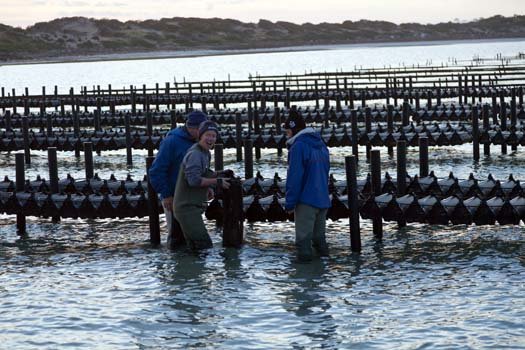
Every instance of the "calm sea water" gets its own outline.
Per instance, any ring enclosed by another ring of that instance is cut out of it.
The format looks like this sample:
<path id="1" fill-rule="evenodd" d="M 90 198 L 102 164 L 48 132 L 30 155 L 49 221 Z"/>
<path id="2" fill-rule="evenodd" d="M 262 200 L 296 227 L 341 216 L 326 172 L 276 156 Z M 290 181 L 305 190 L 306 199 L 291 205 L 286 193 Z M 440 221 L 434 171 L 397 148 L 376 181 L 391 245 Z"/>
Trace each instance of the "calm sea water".
<path id="1" fill-rule="evenodd" d="M 350 253 L 348 221 L 328 222 L 328 241 L 332 250 L 332 257 L 305 264 L 294 264 L 293 223 L 259 223 L 245 226 L 246 244 L 239 250 L 221 248 L 220 232 L 211 221 L 207 224 L 215 245 L 207 254 L 200 256 L 149 247 L 147 219 L 107 220 L 64 220 L 56 225 L 45 219 L 28 218 L 28 237 L 17 237 L 14 216 L 0 216 L 0 349 L 171 349 L 182 348 L 290 349 L 525 349 L 525 295 L 525 250 L 523 226 L 435 226 L 412 224 L 401 230 L 394 224 L 384 224 L 384 241 L 375 242 L 369 221 L 362 220 L 363 251 L 360 255 Z M 375 66 L 445 61 L 451 56 L 459 60 L 479 56 L 512 55 L 523 49 L 525 42 L 491 42 L 487 43 L 458 43 L 436 46 L 380 47 L 347 48 L 319 51 L 171 59 L 14 66 L 0 66 L 0 86 L 36 89 L 57 84 L 62 87 L 111 83 L 115 86 L 169 81 L 174 76 L 195 80 L 234 77 L 244 78 L 255 71 L 266 74 L 323 70 L 350 69 L 355 65 Z M 494 147 L 492 155 L 474 164 L 470 145 L 430 149 L 431 168 L 439 176 L 446 176 L 450 170 L 463 179 L 472 171 L 480 179 L 491 173 L 496 179 L 505 179 L 510 173 L 524 181 L 525 159 L 523 148 L 504 156 Z M 125 152 L 117 151 L 95 156 L 95 167 L 101 177 L 133 175 L 141 178 L 144 171 L 144 153 L 134 152 L 134 168 L 125 167 Z M 262 159 L 254 165 L 266 177 L 286 171 L 285 157 L 278 157 L 275 151 L 264 151 Z M 59 175 L 83 176 L 83 164 L 69 153 L 59 153 Z M 351 153 L 349 148 L 331 149 L 333 174 L 344 179 L 344 156 Z M 36 151 L 27 176 L 47 175 L 46 153 Z M 0 154 L 0 175 L 14 177 L 14 155 Z M 242 176 L 242 164 L 235 162 L 235 153 L 226 151 L 225 164 Z M 382 148 L 382 169 L 395 174 L 395 159 L 390 159 Z M 409 149 L 408 160 L 410 175 L 418 173 L 417 153 Z M 368 173 L 368 165 L 362 160 L 359 165 L 360 177 Z"/>

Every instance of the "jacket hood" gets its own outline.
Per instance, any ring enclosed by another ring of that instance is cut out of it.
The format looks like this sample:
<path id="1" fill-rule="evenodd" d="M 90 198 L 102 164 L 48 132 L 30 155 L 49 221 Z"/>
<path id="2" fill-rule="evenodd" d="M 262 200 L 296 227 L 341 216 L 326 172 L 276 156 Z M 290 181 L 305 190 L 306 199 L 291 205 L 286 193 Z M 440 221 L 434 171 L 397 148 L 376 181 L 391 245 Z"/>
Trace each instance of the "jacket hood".
<path id="1" fill-rule="evenodd" d="M 290 147 L 298 140 L 302 142 L 308 143 L 310 145 L 315 148 L 320 148 L 324 145 L 324 141 L 322 139 L 320 135 L 315 129 L 311 127 L 307 127 L 299 132 L 294 136 L 290 138 L 287 142 L 287 146 Z"/>
<path id="2" fill-rule="evenodd" d="M 188 131 L 185 125 L 171 130 L 166 134 L 166 137 L 170 136 L 181 137 L 192 141 L 193 142 L 194 141 L 192 136 L 191 135 Z"/>

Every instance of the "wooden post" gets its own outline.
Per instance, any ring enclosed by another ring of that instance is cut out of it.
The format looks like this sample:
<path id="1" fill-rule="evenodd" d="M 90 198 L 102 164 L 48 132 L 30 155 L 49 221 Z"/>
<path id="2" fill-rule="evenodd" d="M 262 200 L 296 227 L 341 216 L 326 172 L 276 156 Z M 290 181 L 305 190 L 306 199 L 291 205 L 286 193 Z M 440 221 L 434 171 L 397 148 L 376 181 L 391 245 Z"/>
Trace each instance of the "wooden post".
<path id="1" fill-rule="evenodd" d="M 274 109 L 275 129 L 278 136 L 282 135 L 281 124 L 281 119 L 280 110 L 278 109 Z M 282 147 L 280 144 L 277 147 L 277 153 L 279 157 L 282 156 L 283 152 Z"/>
<path id="2" fill-rule="evenodd" d="M 254 176 L 253 173 L 254 171 L 253 166 L 254 168 L 253 161 L 253 141 L 248 138 L 244 140 L 245 165 L 245 178 L 248 179 L 252 178 Z"/>
<path id="3" fill-rule="evenodd" d="M 153 157 L 154 149 L 153 140 L 152 142 L 153 132 L 153 121 L 152 112 L 148 110 L 146 113 L 147 130 L 147 134 L 151 141 L 149 146 L 148 147 L 148 155 L 149 157 Z"/>
<path id="4" fill-rule="evenodd" d="M 479 139 L 479 126 L 478 111 L 477 106 L 473 106 L 472 109 L 472 127 L 473 149 L 473 157 L 475 161 L 479 161 L 480 156 Z"/>
<path id="5" fill-rule="evenodd" d="M 51 114 L 46 113 L 45 105 L 44 102 L 41 102 L 41 109 L 40 107 L 41 113 L 41 117 L 44 118 L 44 117 L 46 118 L 47 132 L 48 136 L 51 136 L 53 131 L 51 130 L 53 129 L 52 122 L 52 118 Z"/>
<path id="6" fill-rule="evenodd" d="M 394 107 L 393 105 L 388 105 L 387 108 L 387 129 L 388 133 L 393 133 L 394 131 L 394 117 L 393 113 Z M 393 146 L 388 146 L 388 155 L 392 157 L 394 152 L 393 151 Z"/>
<path id="7" fill-rule="evenodd" d="M 18 193 L 24 191 L 25 177 L 25 173 L 24 154 L 20 153 L 15 153 L 16 173 L 16 192 Z M 26 232 L 26 216 L 21 214 L 17 214 L 16 218 L 17 234 L 23 236 Z"/>
<path id="8" fill-rule="evenodd" d="M 406 194 L 406 179 L 407 175 L 406 168 L 406 141 L 398 141 L 397 144 L 397 196 L 400 197 Z M 405 220 L 398 221 L 398 226 L 401 228 L 406 226 Z"/>
<path id="9" fill-rule="evenodd" d="M 365 110 L 365 129 L 367 134 L 370 133 L 371 133 L 371 120 L 372 118 L 371 113 L 371 109 L 370 107 L 366 107 Z M 366 146 L 366 160 L 369 161 L 370 161 L 371 157 L 371 145 L 369 141 L 368 144 Z"/>
<path id="10" fill-rule="evenodd" d="M 125 133 L 126 145 L 127 165 L 131 167 L 133 163 L 132 158 L 132 145 L 131 134 L 130 115 L 126 113 L 125 118 Z"/>
<path id="11" fill-rule="evenodd" d="M 94 176 L 93 152 L 93 146 L 92 142 L 85 142 L 83 143 L 84 149 L 85 169 L 86 179 L 92 179 Z"/>
<path id="12" fill-rule="evenodd" d="M 346 156 L 345 161 L 346 177 L 348 198 L 349 212 L 350 236 L 350 240 L 351 250 L 354 252 L 361 252 L 360 222 L 358 197 L 357 192 L 357 158 L 354 156 Z"/>
<path id="13" fill-rule="evenodd" d="M 220 171 L 224 170 L 223 153 L 223 144 L 215 144 L 214 151 L 214 155 L 215 171 Z"/>
<path id="14" fill-rule="evenodd" d="M 428 138 L 426 137 L 423 137 L 419 138 L 419 151 L 420 173 L 420 177 L 424 177 L 428 176 L 429 172 L 429 167 L 428 146 Z"/>
<path id="15" fill-rule="evenodd" d="M 407 126 L 409 125 L 410 111 L 410 106 L 408 102 L 403 102 L 402 117 L 402 124 L 403 126 Z"/>
<path id="16" fill-rule="evenodd" d="M 240 113 L 236 113 L 235 119 L 236 125 L 236 158 L 238 162 L 242 161 L 242 124 L 241 115 Z"/>
<path id="17" fill-rule="evenodd" d="M 500 122 L 501 130 L 503 131 L 507 131 L 507 121 L 506 110 L 505 95 L 505 91 L 501 89 L 500 94 Z M 504 141 L 501 146 L 501 153 L 503 154 L 507 154 L 507 145 Z"/>
<path id="18" fill-rule="evenodd" d="M 316 78 L 315 83 L 315 96 L 316 106 L 316 110 L 318 110 L 320 105 L 319 102 L 319 96 L 320 96 L 318 84 L 318 80 Z"/>
<path id="19" fill-rule="evenodd" d="M 240 248 L 243 241 L 243 226 L 244 216 L 243 209 L 242 186 L 240 179 L 236 178 L 230 179 L 230 188 L 223 191 L 223 206 L 224 210 L 223 217 L 223 247 L 229 247 Z"/>
<path id="20" fill-rule="evenodd" d="M 516 129 L 517 120 L 516 105 L 516 88 L 512 88 L 511 91 L 510 112 L 511 123 L 512 131 Z M 517 151 L 517 144 L 513 144 L 511 147 L 512 151 Z"/>
<path id="21" fill-rule="evenodd" d="M 381 195 L 381 175 L 380 154 L 380 150 L 371 150 L 371 167 L 372 187 L 371 196 L 373 197 Z M 382 220 L 381 214 L 379 217 L 372 219 L 374 237 L 378 240 L 381 240 L 383 235 Z"/>
<path id="22" fill-rule="evenodd" d="M 149 170 L 154 160 L 154 157 L 148 156 L 146 159 L 146 163 L 148 178 L 148 186 L 147 184 L 148 192 L 148 210 L 149 218 L 150 238 L 150 242 L 153 246 L 157 246 L 161 244 L 160 233 L 159 210 L 158 197 L 149 180 Z"/>
<path id="23" fill-rule="evenodd" d="M 30 165 L 31 161 L 30 149 L 29 138 L 29 133 L 28 120 L 27 116 L 23 116 L 22 119 L 22 127 L 23 139 L 24 149 L 25 163 Z"/>
<path id="24" fill-rule="evenodd" d="M 352 138 L 351 136 L 352 146 L 352 153 L 355 158 L 356 163 L 358 160 L 358 139 L 359 135 L 358 132 L 357 115 L 357 111 L 352 109 L 351 114 L 351 132 Z"/>
<path id="25" fill-rule="evenodd" d="M 76 140 L 75 145 L 75 157 L 78 158 L 80 157 L 80 149 L 79 145 L 80 137 L 80 127 L 79 112 L 78 108 L 74 108 L 74 101 L 72 105 L 73 107 L 72 111 L 73 115 L 73 126 L 74 136 Z M 78 104 L 79 103 L 77 98 L 76 100 Z"/>
<path id="26" fill-rule="evenodd" d="M 101 112 L 101 99 L 99 98 L 97 98 L 96 103 L 96 109 L 94 112 L 94 125 L 95 131 L 101 131 L 101 124 L 100 122 L 102 110 Z"/>
<path id="27" fill-rule="evenodd" d="M 483 104 L 483 116 L 482 114 L 483 120 L 483 129 L 484 131 L 488 131 L 490 127 L 489 105 L 485 104 L 484 106 Z M 484 144 L 484 155 L 489 156 L 490 154 L 490 142 Z"/>
<path id="28" fill-rule="evenodd" d="M 49 175 L 50 189 L 52 194 L 59 193 L 59 181 L 58 174 L 57 151 L 57 147 L 48 147 L 48 161 Z M 52 217 L 52 221 L 56 223 L 60 221 L 60 217 L 57 216 Z"/>

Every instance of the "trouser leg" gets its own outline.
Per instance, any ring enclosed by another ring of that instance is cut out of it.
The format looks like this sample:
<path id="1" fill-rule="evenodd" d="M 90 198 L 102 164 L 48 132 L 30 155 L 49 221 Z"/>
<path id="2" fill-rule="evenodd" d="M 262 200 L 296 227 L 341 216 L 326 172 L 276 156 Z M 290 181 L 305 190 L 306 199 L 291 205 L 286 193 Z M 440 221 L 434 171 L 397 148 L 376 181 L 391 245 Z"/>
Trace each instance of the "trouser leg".
<path id="1" fill-rule="evenodd" d="M 295 209 L 294 213 L 295 221 L 295 230 L 296 236 L 295 243 L 297 250 L 297 256 L 299 260 L 312 260 L 312 240 L 315 217 L 315 208 L 304 204 L 298 204 Z"/>
<path id="2" fill-rule="evenodd" d="M 194 210 L 189 210 L 183 213 L 175 212 L 175 217 L 179 222 L 183 232 L 188 247 L 193 250 L 207 249 L 212 247 L 212 242 L 210 237 L 204 224 L 202 217 L 202 211 L 197 208 Z"/>
<path id="3" fill-rule="evenodd" d="M 165 214 L 168 233 L 167 242 L 167 246 L 171 249 L 173 249 L 186 244 L 183 232 L 181 227 L 178 221 L 174 216 L 172 211 L 164 208 L 164 214 Z"/>
<path id="4" fill-rule="evenodd" d="M 313 246 L 317 251 L 320 256 L 328 256 L 329 252 L 328 245 L 326 241 L 326 219 L 327 209 L 318 209 L 316 215 L 314 224 L 312 240 Z"/>

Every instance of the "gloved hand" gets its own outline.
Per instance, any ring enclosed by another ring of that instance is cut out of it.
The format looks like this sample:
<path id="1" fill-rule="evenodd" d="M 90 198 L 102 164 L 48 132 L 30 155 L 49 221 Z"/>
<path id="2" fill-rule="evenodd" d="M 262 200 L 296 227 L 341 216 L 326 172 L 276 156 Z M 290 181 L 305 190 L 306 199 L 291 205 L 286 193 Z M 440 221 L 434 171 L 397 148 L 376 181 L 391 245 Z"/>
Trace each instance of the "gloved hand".
<path id="1" fill-rule="evenodd" d="M 224 178 L 233 178 L 234 176 L 234 172 L 232 170 L 228 169 L 224 170 L 217 173 L 217 177 Z"/>

